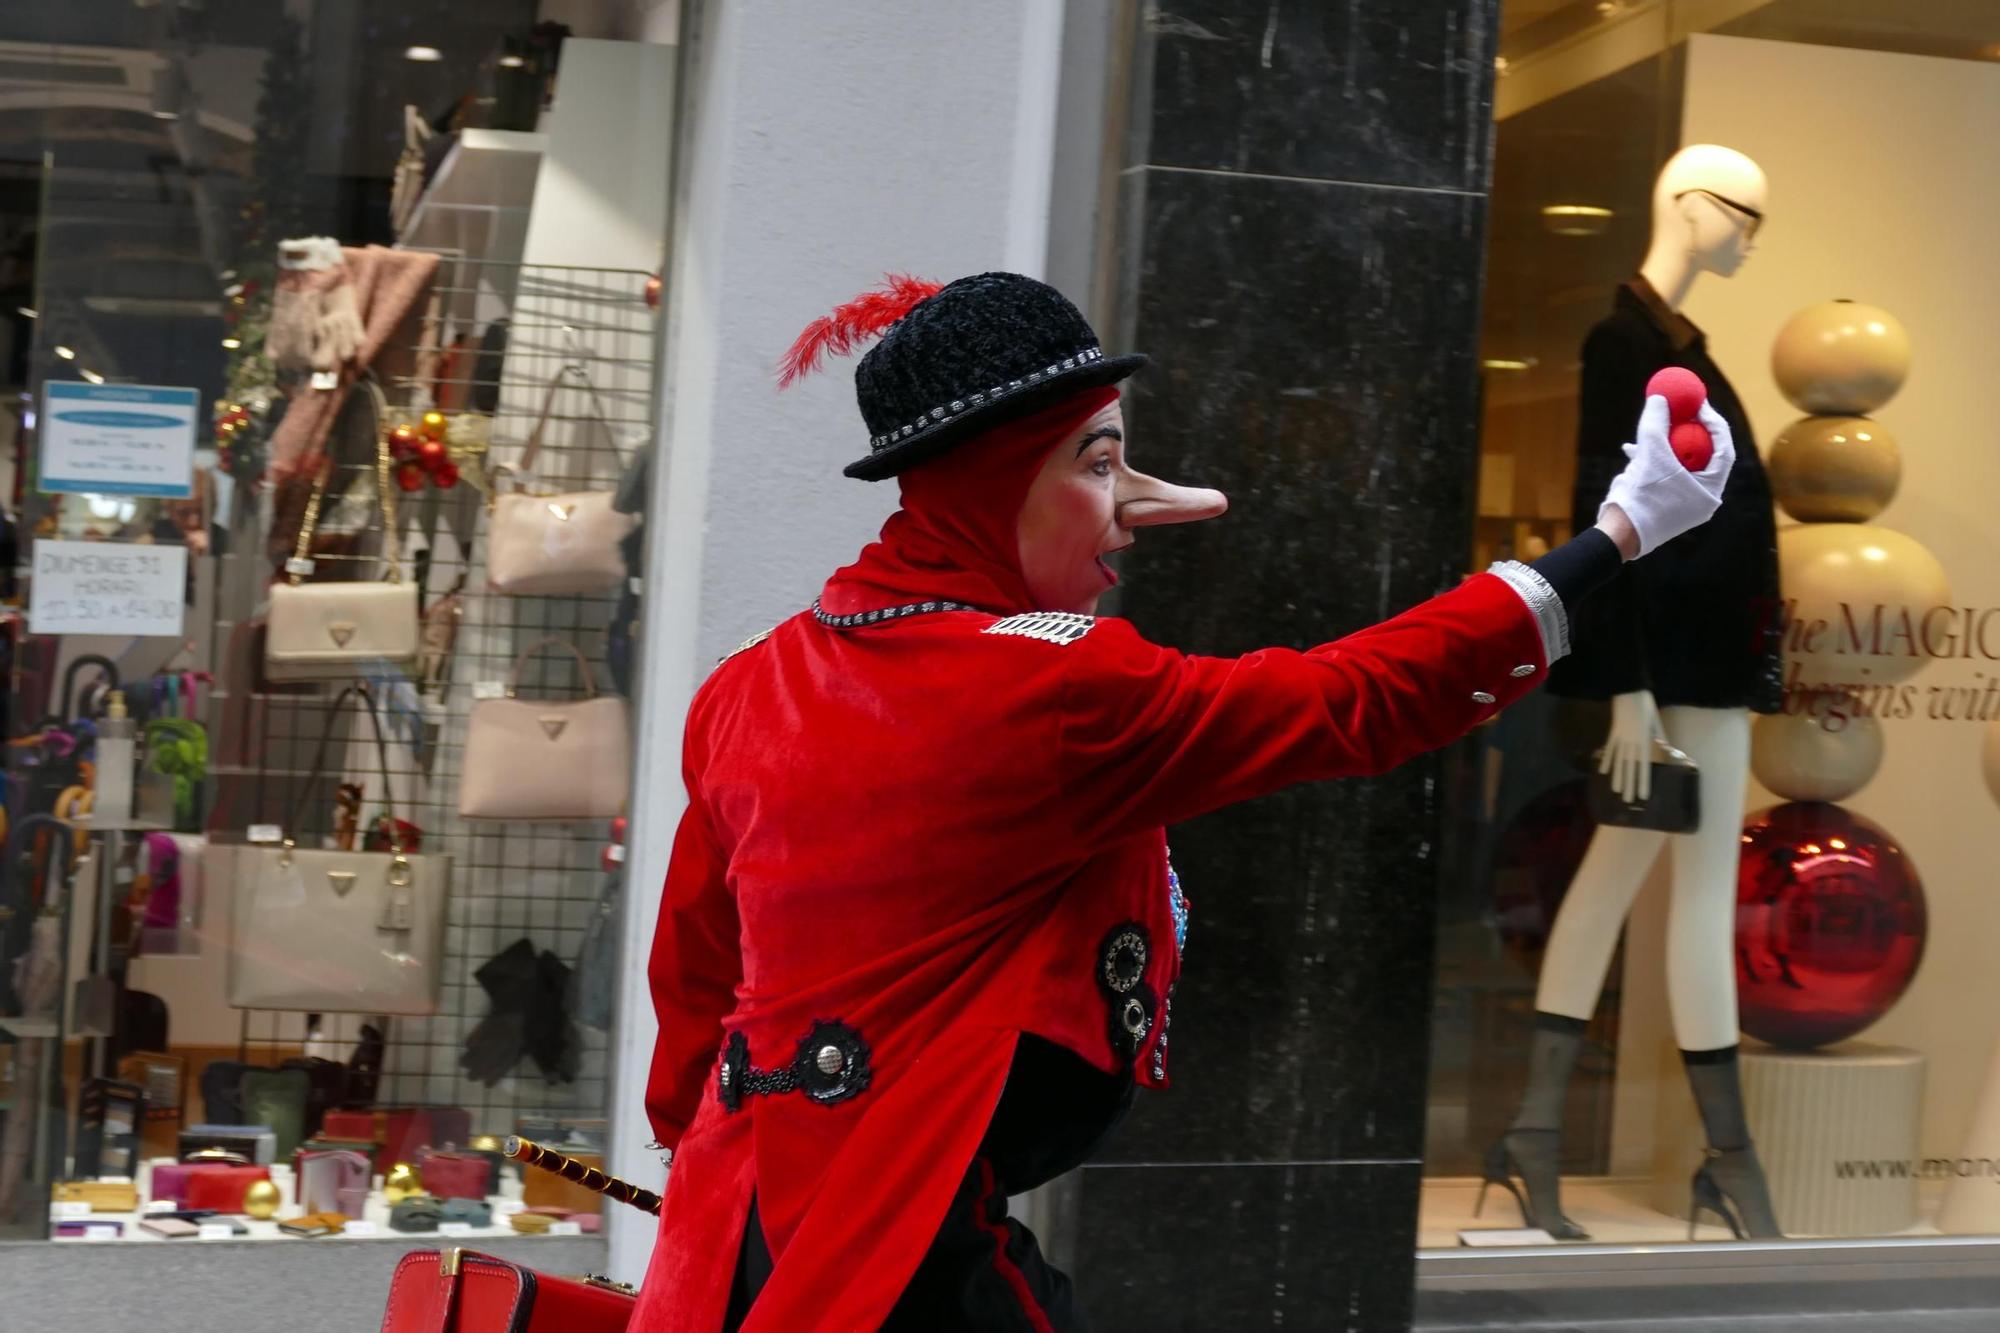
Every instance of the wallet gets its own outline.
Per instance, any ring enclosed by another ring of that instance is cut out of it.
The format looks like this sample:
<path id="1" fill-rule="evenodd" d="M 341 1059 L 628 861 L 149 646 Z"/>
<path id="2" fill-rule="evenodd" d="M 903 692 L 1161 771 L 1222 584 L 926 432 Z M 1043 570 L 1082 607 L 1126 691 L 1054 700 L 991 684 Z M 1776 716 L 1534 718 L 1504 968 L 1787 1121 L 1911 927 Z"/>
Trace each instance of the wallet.
<path id="1" fill-rule="evenodd" d="M 338 1213 L 316 1213 L 280 1222 L 277 1228 L 284 1234 L 308 1238 L 338 1234 L 344 1230 L 348 1218 Z"/>
<path id="2" fill-rule="evenodd" d="M 545 1214 L 530 1212 L 521 1212 L 510 1215 L 509 1224 L 514 1230 L 523 1234 L 537 1235 L 546 1234 L 554 1223 L 555 1219 Z"/>
<path id="3" fill-rule="evenodd" d="M 103 1221 L 91 1219 L 60 1219 L 53 1224 L 53 1235 L 58 1238 L 84 1236 L 92 1229 L 110 1228 L 114 1234 L 122 1236 L 124 1222 L 115 1220 Z"/>
<path id="4" fill-rule="evenodd" d="M 162 1215 L 141 1219 L 138 1223 L 139 1229 L 166 1238 L 180 1238 L 197 1235 L 201 1229 L 196 1223 L 171 1216 Z"/>
<path id="5" fill-rule="evenodd" d="M 389 1217 L 389 1225 L 392 1230 L 409 1233 L 436 1232 L 441 1220 L 441 1206 L 437 1200 L 427 1195 L 416 1195 L 405 1199 L 392 1206 Z"/>
<path id="6" fill-rule="evenodd" d="M 419 1158 L 419 1171 L 424 1190 L 433 1196 L 458 1199 L 484 1199 L 495 1187 L 495 1167 L 485 1155 L 454 1151 L 427 1151 Z"/>
<path id="7" fill-rule="evenodd" d="M 485 1201 L 462 1198 L 444 1199 L 439 1207 L 439 1222 L 460 1223 L 481 1227 L 491 1226 L 492 1221 L 491 1208 Z"/>
<path id="8" fill-rule="evenodd" d="M 245 1195 L 253 1184 L 269 1180 L 269 1170 L 263 1166 L 201 1165 L 193 1168 L 186 1177 L 180 1201 L 189 1209 L 208 1210 L 219 1213 L 243 1213 L 245 1204 Z"/>
<path id="9" fill-rule="evenodd" d="M 138 1192 L 134 1183 L 123 1181 L 62 1181 L 52 1186 L 50 1202 L 89 1202 L 92 1212 L 134 1212 L 139 1207 Z"/>
<path id="10" fill-rule="evenodd" d="M 239 1154 L 247 1162 L 266 1166 L 276 1160 L 276 1134 L 270 1127 L 258 1125 L 201 1124 L 187 1127 L 178 1133 L 177 1154 L 185 1161 L 201 1149 L 215 1148 Z"/>
<path id="11" fill-rule="evenodd" d="M 1592 773 L 1588 783 L 1588 804 L 1593 818 L 1601 825 L 1647 829 L 1676 834 L 1694 832 L 1700 825 L 1699 770 L 1690 756 L 1661 740 L 1656 740 L 1650 770 L 1650 793 L 1645 801 L 1626 801 L 1613 787 L 1610 774 Z"/>
<path id="12" fill-rule="evenodd" d="M 325 1112 L 317 1137 L 336 1140 L 365 1141 L 373 1144 L 379 1141 L 384 1127 L 378 1124 L 377 1113 L 372 1111 L 332 1109 Z"/>

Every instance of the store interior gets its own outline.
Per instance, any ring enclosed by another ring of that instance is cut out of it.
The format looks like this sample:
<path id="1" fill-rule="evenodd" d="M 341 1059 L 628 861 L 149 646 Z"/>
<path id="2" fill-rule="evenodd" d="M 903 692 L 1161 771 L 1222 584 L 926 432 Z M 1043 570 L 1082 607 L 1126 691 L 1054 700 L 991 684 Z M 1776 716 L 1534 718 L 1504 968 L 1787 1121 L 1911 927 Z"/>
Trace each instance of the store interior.
<path id="1" fill-rule="evenodd" d="M 1680 307 L 1737 391 L 1778 497 L 1777 546 L 1787 630 L 1783 712 L 1754 718 L 1736 883 L 1732 926 L 1748 1119 L 1786 1238 L 1991 1235 L 2000 1104 L 2000 1021 L 1982 998 L 1992 909 L 1983 855 L 1999 789 L 1991 660 L 1977 640 L 1980 614 L 1998 600 L 1983 501 L 1999 480 L 1981 411 L 1980 328 L 1991 300 L 1980 225 L 1996 180 L 1979 147 L 2000 100 L 2000 44 L 1986 7 L 1780 0 L 1767 4 L 1510 3 L 1504 4 L 1482 364 L 1485 395 L 1473 567 L 1559 544 L 1572 530 L 1582 345 L 1649 248 L 1656 174 L 1685 145 L 1719 144 L 1751 158 L 1769 182 L 1749 255 L 1732 275 L 1704 274 Z M 1551 931 L 1594 835 L 1583 798 L 1608 721 L 1604 703 L 1543 697 L 1528 700 L 1451 757 L 1453 830 L 1445 860 L 1420 1247 L 1552 1244 L 1497 1183 L 1482 1191 L 1482 1155 L 1509 1130 L 1528 1082 L 1540 977 Z M 1674 889 L 1668 856 L 1644 874 L 1561 1109 L 1561 1211 L 1598 1245 L 1732 1240 L 1714 1213 L 1689 1231 L 1690 1175 L 1703 1160 L 1700 1127 L 1675 1045 L 1668 952 Z M 1817 401 L 1801 368 L 1858 329 L 1860 341 L 1896 342 L 1886 380 L 1853 402 Z M 1892 646 L 1868 630 L 1928 616 L 1932 632 Z M 1853 640 L 1806 637 L 1845 616 L 1862 630 Z"/>

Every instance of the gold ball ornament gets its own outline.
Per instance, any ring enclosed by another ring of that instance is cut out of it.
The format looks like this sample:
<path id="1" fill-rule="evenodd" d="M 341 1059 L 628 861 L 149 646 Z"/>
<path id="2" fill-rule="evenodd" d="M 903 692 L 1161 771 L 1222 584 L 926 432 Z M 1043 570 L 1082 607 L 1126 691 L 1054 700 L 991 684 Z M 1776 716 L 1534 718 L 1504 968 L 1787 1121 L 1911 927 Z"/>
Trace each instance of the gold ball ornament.
<path id="1" fill-rule="evenodd" d="M 1882 761 L 1885 741 L 1878 718 L 1856 716 L 1853 700 L 1827 700 L 1805 713 L 1759 716 L 1753 726 L 1751 764 L 1757 780 L 1782 799 L 1790 801 L 1841 801 L 1855 794 L 1874 777 Z"/>
<path id="2" fill-rule="evenodd" d="M 1884 405 L 1902 386 L 1910 370 L 1911 350 L 1908 333 L 1894 315 L 1879 307 L 1840 299 L 1809 306 L 1793 315 L 1778 333 L 1772 352 L 1772 373 L 1785 397 L 1802 411 L 1819 414 L 1865 415 Z"/>
<path id="3" fill-rule="evenodd" d="M 243 1205 L 244 1214 L 253 1219 L 267 1220 L 274 1216 L 282 1201 L 282 1195 L 277 1185 L 268 1180 L 260 1180 L 252 1183 L 245 1191 Z"/>
<path id="4" fill-rule="evenodd" d="M 407 1163 L 396 1163 L 389 1171 L 384 1180 L 384 1199 L 392 1206 L 412 1196 L 424 1192 L 416 1168 Z"/>
<path id="5" fill-rule="evenodd" d="M 1893 435 L 1870 418 L 1850 416 L 1808 416 L 1792 423 L 1775 440 L 1766 464 L 1775 497 L 1787 515 L 1801 522 L 1865 523 L 1879 515 L 1895 495 L 1900 479 L 1900 453 Z"/>
<path id="6" fill-rule="evenodd" d="M 1915 539 L 1892 529 L 1866 524 L 1818 523 L 1781 528 L 1778 538 L 1781 585 L 1792 604 L 1784 641 L 1786 664 L 1798 666 L 1801 685 L 1860 688 L 1902 681 L 1917 673 L 1931 658 L 1924 641 L 1949 628 L 1927 624 L 1926 612 L 1952 604 L 1949 580 L 1936 558 Z"/>
<path id="7" fill-rule="evenodd" d="M 423 413 L 417 432 L 425 438 L 441 441 L 445 436 L 448 424 L 445 414 L 434 410 Z"/>

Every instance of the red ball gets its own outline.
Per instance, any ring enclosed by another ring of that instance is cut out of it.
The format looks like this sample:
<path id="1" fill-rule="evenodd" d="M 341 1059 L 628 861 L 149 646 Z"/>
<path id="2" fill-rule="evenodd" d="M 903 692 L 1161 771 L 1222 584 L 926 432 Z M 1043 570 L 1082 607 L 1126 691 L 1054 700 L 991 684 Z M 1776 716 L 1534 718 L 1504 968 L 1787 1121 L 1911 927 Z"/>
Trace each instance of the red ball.
<path id="1" fill-rule="evenodd" d="M 662 280 L 657 274 L 647 277 L 643 290 L 645 304 L 651 309 L 659 309 L 662 293 Z"/>
<path id="2" fill-rule="evenodd" d="M 416 492 L 425 485 L 425 476 L 421 467 L 413 461 L 406 461 L 397 465 L 395 469 L 395 479 L 400 489 L 407 493 Z"/>
<path id="3" fill-rule="evenodd" d="M 441 462 L 431 469 L 430 476 L 434 485 L 441 489 L 448 489 L 456 485 L 460 478 L 460 471 L 457 465 L 448 459 Z"/>
<path id="4" fill-rule="evenodd" d="M 1755 1038 L 1783 1047 L 1808 1048 L 1842 1041 L 1875 1023 L 1906 991 L 1924 955 L 1928 909 L 1915 867 L 1885 829 L 1835 804 L 1809 802 L 1782 804 L 1751 815 L 1743 830 L 1737 894 L 1736 961 L 1741 1028 Z"/>
<path id="5" fill-rule="evenodd" d="M 612 841 L 622 845 L 626 840 L 628 825 L 628 817 L 620 815 L 612 820 L 610 830 Z"/>
<path id="6" fill-rule="evenodd" d="M 1658 395 L 1667 398 L 1670 421 L 1676 423 L 1693 420 L 1707 396 L 1705 386 L 1698 376 L 1685 368 L 1669 366 L 1655 373 L 1648 381 L 1645 391 L 1647 397 Z"/>
<path id="7" fill-rule="evenodd" d="M 1669 435 L 1669 443 L 1675 454 L 1689 471 L 1699 471 L 1709 465 L 1714 451 L 1713 438 L 1706 427 L 1698 421 L 1684 421 L 1672 426 Z"/>
<path id="8" fill-rule="evenodd" d="M 449 462 L 449 455 L 446 446 L 438 439 L 426 437 L 420 439 L 416 445 L 416 461 L 427 470 L 433 471 L 440 465 Z"/>
<path id="9" fill-rule="evenodd" d="M 413 428 L 406 424 L 394 426 L 389 432 L 387 440 L 391 455 L 399 460 L 414 457 L 419 441 L 419 437 Z"/>

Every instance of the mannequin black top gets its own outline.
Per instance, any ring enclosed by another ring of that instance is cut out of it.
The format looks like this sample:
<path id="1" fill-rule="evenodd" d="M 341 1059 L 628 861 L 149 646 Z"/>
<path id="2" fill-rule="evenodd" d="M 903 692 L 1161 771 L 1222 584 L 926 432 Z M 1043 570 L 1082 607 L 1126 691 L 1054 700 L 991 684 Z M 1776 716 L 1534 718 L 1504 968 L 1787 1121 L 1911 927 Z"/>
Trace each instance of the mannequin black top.
<path id="1" fill-rule="evenodd" d="M 1714 518 L 1629 564 L 1571 613 L 1572 654 L 1551 668 L 1549 691 L 1572 698 L 1603 699 L 1645 688 L 1661 704 L 1778 712 L 1783 684 L 1776 528 L 1770 485 L 1742 405 L 1708 351 L 1702 330 L 1665 304 L 1642 276 L 1619 288 L 1612 313 L 1593 328 L 1583 344 L 1574 523 L 1579 531 L 1595 521 L 1604 492 L 1627 461 L 1620 447 L 1633 440 L 1648 378 L 1666 366 L 1681 366 L 1697 374 L 1708 388 L 1710 403 L 1729 426 L 1738 455 Z"/>

